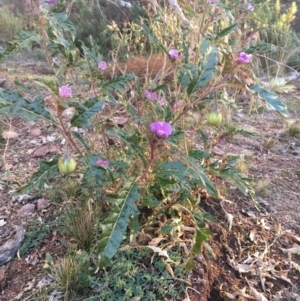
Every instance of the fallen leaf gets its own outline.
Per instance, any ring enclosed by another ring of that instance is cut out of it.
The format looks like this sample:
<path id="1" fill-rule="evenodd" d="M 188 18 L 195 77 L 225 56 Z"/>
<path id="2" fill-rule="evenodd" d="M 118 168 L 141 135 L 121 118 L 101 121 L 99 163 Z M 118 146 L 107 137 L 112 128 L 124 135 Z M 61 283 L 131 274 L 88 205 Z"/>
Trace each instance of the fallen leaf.
<path id="1" fill-rule="evenodd" d="M 42 146 L 40 147 L 34 151 L 34 156 L 39 157 L 44 157 L 45 155 L 49 153 L 49 148 L 46 146 Z"/>
<path id="2" fill-rule="evenodd" d="M 41 130 L 38 128 L 33 128 L 31 131 L 31 135 L 34 136 L 40 136 L 41 134 Z"/>
<path id="3" fill-rule="evenodd" d="M 298 247 L 288 248 L 290 249 L 285 249 L 281 248 L 281 250 L 284 251 L 282 252 L 286 254 L 289 253 L 295 253 L 300 251 L 300 246 L 296 246 Z"/>
<path id="4" fill-rule="evenodd" d="M 150 246 L 157 246 L 161 241 L 167 239 L 163 237 L 156 237 L 158 238 L 153 238 L 149 243 Z"/>
<path id="5" fill-rule="evenodd" d="M 2 137 L 5 139 L 11 139 L 16 138 L 18 137 L 18 133 L 17 133 L 13 131 L 5 131 L 2 133 Z"/>
<path id="6" fill-rule="evenodd" d="M 149 248 L 159 255 L 159 256 L 164 257 L 166 258 L 166 262 L 174 262 L 174 261 L 170 259 L 168 254 L 167 251 L 161 249 L 161 248 L 153 246 L 146 246 Z"/>
<path id="7" fill-rule="evenodd" d="M 250 294 L 254 296 L 256 299 L 256 301 L 268 301 L 268 300 L 264 295 L 260 293 L 254 288 L 250 286 Z"/>

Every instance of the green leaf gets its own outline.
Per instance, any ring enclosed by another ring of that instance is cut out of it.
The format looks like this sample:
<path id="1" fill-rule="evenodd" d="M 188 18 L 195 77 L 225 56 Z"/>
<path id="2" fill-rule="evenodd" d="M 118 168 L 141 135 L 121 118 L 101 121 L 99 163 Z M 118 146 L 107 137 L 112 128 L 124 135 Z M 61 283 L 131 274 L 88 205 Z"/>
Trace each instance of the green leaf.
<path id="1" fill-rule="evenodd" d="M 103 155 L 101 153 L 97 154 L 87 155 L 81 158 L 81 161 L 85 164 L 86 168 L 86 171 L 82 180 L 82 187 L 91 187 L 96 190 L 96 192 L 99 196 L 101 192 L 101 187 L 105 181 L 106 179 L 106 170 L 97 164 L 97 160 L 103 158 Z"/>
<path id="2" fill-rule="evenodd" d="M 136 156 L 137 153 L 141 159 L 144 163 L 146 166 L 146 162 L 144 150 L 141 145 L 143 142 L 143 137 L 141 137 L 140 133 L 137 131 L 131 134 L 125 131 L 124 131 L 117 129 L 111 129 L 106 131 L 107 136 L 113 136 L 118 138 L 124 142 L 125 142 L 128 149 L 126 155 L 131 155 Z"/>
<path id="3" fill-rule="evenodd" d="M 203 61 L 197 66 L 193 64 L 189 63 L 183 65 L 183 69 L 180 71 L 179 78 L 180 83 L 182 87 L 186 87 L 188 95 L 190 95 L 200 90 L 210 82 L 213 78 L 213 76 L 216 71 L 217 53 L 217 49 L 214 47 L 209 47 L 208 41 L 202 44 L 201 52 L 203 56 Z"/>
<path id="4" fill-rule="evenodd" d="M 45 12 L 47 12 L 46 17 L 49 20 L 51 29 L 52 29 L 54 35 L 59 39 L 60 39 L 64 36 L 64 32 L 70 34 L 73 41 L 75 40 L 76 36 L 76 30 L 74 25 L 68 20 L 68 16 L 65 12 L 57 13 L 52 13 L 45 10 Z"/>
<path id="5" fill-rule="evenodd" d="M 279 49 L 274 45 L 269 43 L 263 42 L 257 45 L 248 47 L 249 48 L 244 48 L 243 51 L 249 54 L 256 53 L 273 52 L 277 51 Z"/>
<path id="6" fill-rule="evenodd" d="M 86 142 L 83 136 L 78 132 L 76 132 L 72 131 L 72 135 L 76 138 L 76 140 L 80 142 L 80 144 L 84 147 L 87 152 L 90 152 L 90 148 Z"/>
<path id="7" fill-rule="evenodd" d="M 285 117 L 289 117 L 289 116 L 286 105 L 281 102 L 277 94 L 266 90 L 261 87 L 257 84 L 256 84 L 251 87 L 251 92 L 253 93 L 257 93 L 258 97 L 264 100 L 265 100 L 267 109 L 277 111 L 283 116 Z"/>
<path id="8" fill-rule="evenodd" d="M 45 108 L 43 95 L 37 95 L 32 102 L 25 99 L 21 96 L 19 92 L 15 91 L 13 92 L 9 92 L 3 89 L 0 89 L 0 111 L 11 115 L 24 116 L 29 120 L 33 120 L 44 119 L 52 123 L 58 123 L 54 116 L 49 113 Z"/>
<path id="9" fill-rule="evenodd" d="M 175 180 L 179 183 L 183 181 L 189 182 L 191 186 L 198 185 L 206 188 L 211 195 L 216 195 L 217 193 L 213 185 L 205 173 L 203 167 L 196 162 L 196 161 L 191 158 L 183 157 L 184 162 L 177 160 L 179 161 L 168 162 L 164 163 L 160 163 L 158 167 L 155 171 L 158 180 L 162 185 L 162 180 L 167 182 L 165 184 L 175 184 L 174 181 Z"/>
<path id="10" fill-rule="evenodd" d="M 51 179 L 58 171 L 59 173 L 58 164 L 58 157 L 60 156 L 56 156 L 51 162 L 39 160 L 39 170 L 35 173 L 32 176 L 28 184 L 25 186 L 21 188 L 16 191 L 16 194 L 23 194 L 28 193 L 36 189 L 44 189 L 44 185 L 45 181 Z"/>
<path id="11" fill-rule="evenodd" d="M 59 90 L 57 82 L 54 79 L 46 77 L 42 77 L 40 78 L 35 78 L 33 82 L 40 86 L 44 88 L 53 95 L 56 96 L 58 96 L 58 92 Z"/>
<path id="12" fill-rule="evenodd" d="M 137 216 L 139 212 L 135 203 L 140 197 L 138 190 L 138 183 L 134 182 L 127 182 L 124 187 L 117 196 L 113 196 L 112 200 L 109 201 L 114 203 L 114 205 L 110 212 L 109 217 L 100 224 L 102 231 L 100 239 L 98 243 L 99 259 L 99 267 L 101 268 L 107 265 L 112 257 L 115 255 L 123 239 L 126 234 L 129 221 L 131 216 Z"/>
<path id="13" fill-rule="evenodd" d="M 224 29 L 220 32 L 217 35 L 215 39 L 223 37 L 230 34 L 231 33 L 238 27 L 238 26 L 237 22 L 236 24 L 234 24 Z"/>
<path id="14" fill-rule="evenodd" d="M 118 76 L 113 78 L 113 79 L 108 81 L 104 81 L 101 85 L 101 88 L 106 91 L 106 90 L 110 89 L 112 90 L 116 90 L 122 93 L 125 89 L 125 86 L 132 80 L 136 78 L 137 77 L 133 74 L 127 74 L 123 76 Z"/>
<path id="15" fill-rule="evenodd" d="M 71 124 L 74 128 L 74 126 L 82 127 L 86 127 L 86 128 L 90 126 L 89 122 L 89 118 L 90 118 L 95 114 L 99 112 L 103 107 L 105 103 L 105 100 L 99 100 L 99 97 L 95 97 L 88 100 L 82 104 L 77 104 L 76 107 L 76 113 L 71 120 Z"/>
<path id="16" fill-rule="evenodd" d="M 244 195 L 249 195 L 255 202 L 255 194 L 254 190 L 251 186 L 250 184 L 250 180 L 242 175 L 240 171 L 236 169 L 234 169 L 234 166 L 240 158 L 239 156 L 233 156 L 235 157 L 231 157 L 229 161 L 224 167 L 220 168 L 218 166 L 218 161 L 215 162 L 206 168 L 211 173 L 225 179 L 227 181 L 232 184 L 240 190 Z"/>
<path id="17" fill-rule="evenodd" d="M 207 159 L 212 157 L 212 154 L 208 152 L 200 150 L 201 149 L 193 149 L 189 151 L 189 156 L 195 159 Z"/>
<path id="18" fill-rule="evenodd" d="M 197 228 L 194 238 L 194 243 L 189 255 L 190 259 L 191 258 L 197 255 L 201 250 L 202 243 L 207 240 L 212 236 L 212 233 L 208 228 L 200 229 Z"/>
<path id="19" fill-rule="evenodd" d="M 28 50 L 30 52 L 32 49 L 34 43 L 41 45 L 42 39 L 40 35 L 34 31 L 31 31 L 21 30 L 11 41 L 6 43 L 6 49 L 3 54 L 5 56 L 11 54 L 18 53 L 24 48 Z"/>

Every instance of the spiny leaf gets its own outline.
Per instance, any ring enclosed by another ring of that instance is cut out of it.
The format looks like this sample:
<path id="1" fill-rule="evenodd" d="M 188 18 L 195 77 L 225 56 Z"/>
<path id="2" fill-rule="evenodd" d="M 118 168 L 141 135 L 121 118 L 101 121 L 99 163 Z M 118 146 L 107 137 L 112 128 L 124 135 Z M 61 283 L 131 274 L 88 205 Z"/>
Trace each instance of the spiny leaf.
<path id="1" fill-rule="evenodd" d="M 104 157 L 103 156 L 100 152 L 99 154 L 88 155 L 81 158 L 81 161 L 85 164 L 86 168 L 86 171 L 83 178 L 82 182 L 82 186 L 85 187 L 91 187 L 95 189 L 97 194 L 100 195 L 101 191 L 101 186 L 102 186 L 105 179 L 106 173 L 105 169 L 101 168 L 97 163 L 97 159 L 98 160 Z"/>
<path id="2" fill-rule="evenodd" d="M 204 56 L 202 62 L 197 66 L 190 63 L 184 64 L 179 76 L 181 86 L 187 88 L 187 92 L 189 96 L 190 95 L 200 90 L 205 86 L 212 80 L 213 76 L 216 71 L 216 67 L 215 67 L 217 60 L 217 50 L 215 47 L 211 48 L 207 48 L 209 44 L 207 43 L 203 43 L 202 48 L 202 52 Z"/>
<path id="3" fill-rule="evenodd" d="M 24 48 L 28 50 L 30 52 L 32 49 L 33 43 L 41 44 L 42 39 L 41 36 L 34 31 L 31 31 L 21 30 L 11 41 L 6 43 L 6 49 L 3 54 L 3 56 L 10 55 L 8 54 L 18 53 Z"/>
<path id="4" fill-rule="evenodd" d="M 109 201 L 115 204 L 114 205 L 110 213 L 109 217 L 100 224 L 102 231 L 101 238 L 98 243 L 99 257 L 99 267 L 101 268 L 107 265 L 112 257 L 116 254 L 121 242 L 126 234 L 127 229 L 129 222 L 129 220 L 132 215 L 134 216 L 139 214 L 138 210 L 135 203 L 140 197 L 138 190 L 138 183 L 134 182 L 127 182 L 122 190 L 118 195 L 110 196 L 111 200 Z"/>
<path id="5" fill-rule="evenodd" d="M 116 90 L 120 92 L 123 92 L 125 88 L 126 85 L 132 80 L 136 78 L 137 77 L 133 74 L 127 74 L 123 76 L 114 77 L 112 80 L 103 82 L 101 86 L 102 89 L 104 90 L 113 89 L 111 90 Z"/>
<path id="6" fill-rule="evenodd" d="M 43 78 L 38 78 L 34 79 L 34 83 L 35 83 L 40 86 L 44 88 L 53 95 L 56 96 L 58 95 L 58 85 L 56 81 L 54 79 L 42 77 Z"/>
<path id="7" fill-rule="evenodd" d="M 76 132 L 72 131 L 72 135 L 76 138 L 76 140 L 80 142 L 80 144 L 84 147 L 87 152 L 90 152 L 90 148 L 86 142 L 83 136 L 78 132 Z"/>
<path id="8" fill-rule="evenodd" d="M 277 94 L 271 92 L 264 89 L 257 84 L 254 84 L 251 88 L 252 93 L 257 93 L 259 97 L 260 98 L 264 100 L 265 100 L 267 108 L 270 110 L 278 111 L 282 116 L 287 117 L 289 116 L 286 105 L 282 103 L 279 99 Z"/>
<path id="9" fill-rule="evenodd" d="M 218 161 L 217 161 L 206 168 L 211 173 L 216 175 L 224 179 L 238 188 L 244 195 L 248 195 L 253 199 L 251 200 L 255 201 L 255 193 L 253 188 L 251 187 L 249 179 L 243 176 L 239 170 L 233 168 L 237 161 L 237 160 L 241 157 L 237 156 L 236 157 L 232 157 L 229 161 L 224 167 L 220 168 L 218 166 Z"/>
<path id="10" fill-rule="evenodd" d="M 58 124 L 56 119 L 45 109 L 44 99 L 43 99 L 42 95 L 37 95 L 33 101 L 29 101 L 23 98 L 17 91 L 9 92 L 3 89 L 0 89 L 0 111 L 13 115 L 20 115 L 25 117 L 29 120 L 33 120 L 44 119 L 52 123 Z"/>
<path id="11" fill-rule="evenodd" d="M 223 37 L 230 34 L 232 32 L 238 27 L 238 26 L 237 22 L 236 24 L 234 24 L 224 29 L 217 34 L 216 39 L 219 38 Z"/>
<path id="12" fill-rule="evenodd" d="M 77 110 L 71 121 L 71 125 L 73 126 L 86 127 L 86 128 L 90 126 L 89 122 L 89 118 L 90 118 L 95 114 L 99 112 L 103 107 L 105 103 L 105 100 L 99 100 L 99 98 L 98 97 L 94 97 L 81 104 L 76 105 Z"/>
<path id="13" fill-rule="evenodd" d="M 179 183 L 183 181 L 189 183 L 190 186 L 199 185 L 206 188 L 208 192 L 214 195 L 217 193 L 213 185 L 205 173 L 203 167 L 191 158 L 184 157 L 184 162 L 178 160 L 170 162 L 160 163 L 158 167 L 155 171 L 157 177 L 161 185 L 164 180 L 166 185 L 173 185 Z"/>
<path id="14" fill-rule="evenodd" d="M 28 193 L 36 189 L 44 189 L 44 185 L 45 181 L 51 179 L 55 173 L 59 172 L 58 165 L 58 156 L 56 156 L 51 162 L 39 160 L 39 170 L 35 173 L 32 176 L 28 184 L 25 186 L 17 190 L 16 194 L 23 194 Z"/>

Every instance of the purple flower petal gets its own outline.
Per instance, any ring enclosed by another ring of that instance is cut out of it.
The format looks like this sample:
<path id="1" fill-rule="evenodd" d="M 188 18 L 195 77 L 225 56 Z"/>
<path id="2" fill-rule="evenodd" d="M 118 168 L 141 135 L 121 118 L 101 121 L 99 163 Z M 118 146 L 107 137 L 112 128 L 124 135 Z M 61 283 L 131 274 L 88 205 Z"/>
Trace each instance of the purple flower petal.
<path id="1" fill-rule="evenodd" d="M 241 52 L 239 55 L 239 56 L 237 60 L 239 63 L 243 63 L 246 64 L 250 63 L 252 59 L 252 55 L 250 54 L 244 53 L 246 52 Z"/>
<path id="2" fill-rule="evenodd" d="M 105 70 L 107 67 L 107 63 L 105 61 L 102 61 L 98 62 L 98 69 L 103 70 Z"/>
<path id="3" fill-rule="evenodd" d="M 157 136 L 163 138 L 165 138 L 171 135 L 172 133 L 172 128 L 170 124 L 164 121 L 160 121 L 152 123 L 151 122 L 150 127 L 151 131 Z"/>
<path id="4" fill-rule="evenodd" d="M 100 159 L 96 161 L 97 165 L 101 166 L 103 168 L 107 168 L 109 164 L 109 162 L 105 160 Z"/>
<path id="5" fill-rule="evenodd" d="M 63 86 L 59 87 L 59 96 L 64 99 L 72 97 L 72 89 L 70 87 L 66 86 Z"/>

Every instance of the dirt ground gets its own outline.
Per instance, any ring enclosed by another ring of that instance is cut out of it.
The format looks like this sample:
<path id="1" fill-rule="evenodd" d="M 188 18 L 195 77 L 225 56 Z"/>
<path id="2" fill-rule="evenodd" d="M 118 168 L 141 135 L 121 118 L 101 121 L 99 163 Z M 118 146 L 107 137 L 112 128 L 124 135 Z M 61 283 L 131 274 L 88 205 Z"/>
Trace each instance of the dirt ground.
<path id="1" fill-rule="evenodd" d="M 225 155 L 244 155 L 245 161 L 249 166 L 248 175 L 256 180 L 256 188 L 260 210 L 256 209 L 253 202 L 228 184 L 221 183 L 226 191 L 226 199 L 203 199 L 201 207 L 219 221 L 208 225 L 214 236 L 204 248 L 202 253 L 195 258 L 196 266 L 187 279 L 194 285 L 188 291 L 191 301 L 248 300 L 283 300 L 300 301 L 300 204 L 300 139 L 294 138 L 287 134 L 288 127 L 277 113 L 257 110 L 249 117 L 249 103 L 238 103 L 242 110 L 238 112 L 232 112 L 231 118 L 237 126 L 247 130 L 255 131 L 257 135 L 248 138 L 239 134 L 230 139 L 224 139 L 213 150 L 216 156 L 221 158 Z M 16 233 L 15 225 L 22 226 L 26 229 L 35 221 L 39 222 L 41 229 L 43 224 L 53 223 L 58 206 L 50 200 L 40 201 L 41 196 L 33 195 L 24 199 L 14 199 L 11 192 L 24 185 L 37 165 L 38 159 L 46 159 L 60 152 L 61 137 L 50 127 L 42 121 L 28 122 L 21 118 L 4 117 L 4 131 L 14 133 L 11 137 L 0 141 L 0 150 L 3 159 L 0 168 L 0 246 Z M 47 252 L 55 257 L 64 253 L 68 245 L 64 237 L 52 229 L 24 255 L 15 257 L 8 263 L 0 268 L 0 297 L 1 301 L 24 300 L 33 300 L 33 293 L 43 286 L 47 275 L 43 268 Z M 290 92 L 281 96 L 282 100 L 287 104 L 292 118 L 300 118 L 300 78 L 294 82 L 295 88 Z M 22 210 L 26 204 L 33 204 L 28 214 Z M 0 78 L 14 76 L 0 71 Z M 29 72 L 30 66 L 23 66 L 25 72 Z M 9 78 L 5 87 L 10 87 Z M 34 69 L 33 73 L 40 72 Z"/>

